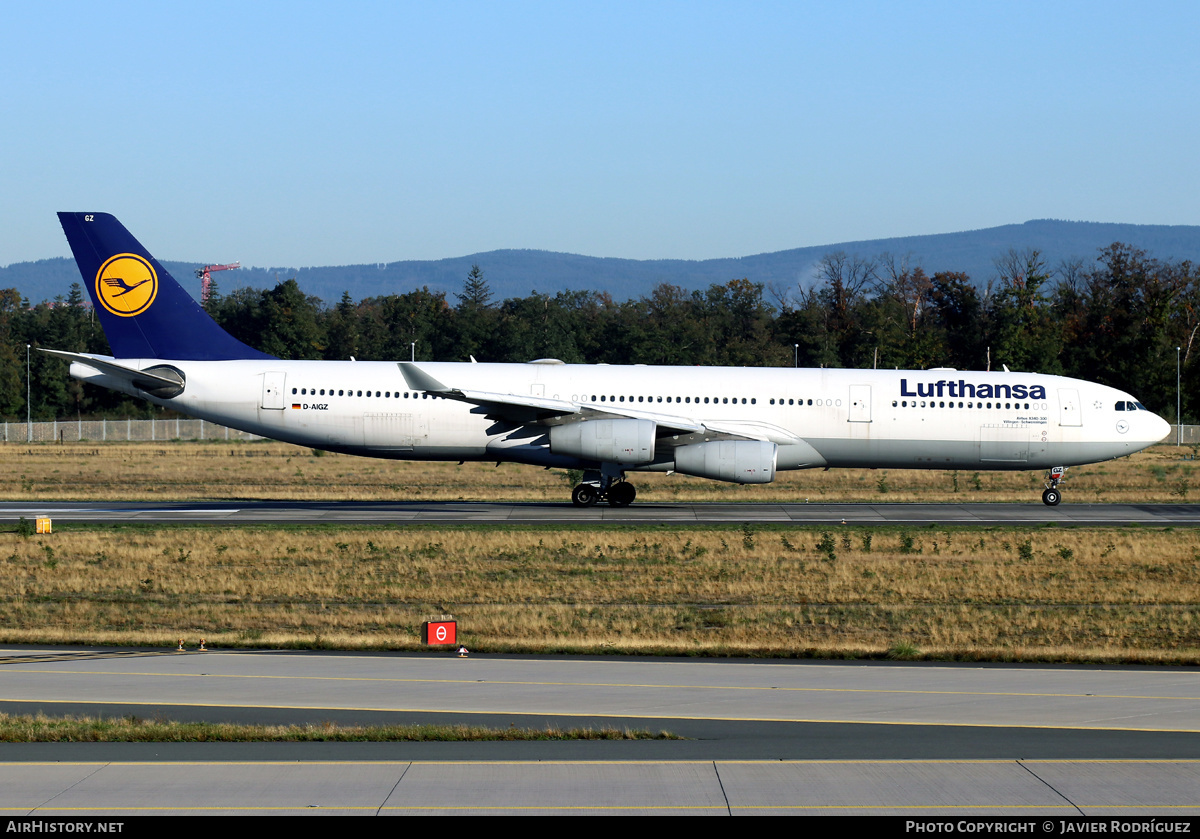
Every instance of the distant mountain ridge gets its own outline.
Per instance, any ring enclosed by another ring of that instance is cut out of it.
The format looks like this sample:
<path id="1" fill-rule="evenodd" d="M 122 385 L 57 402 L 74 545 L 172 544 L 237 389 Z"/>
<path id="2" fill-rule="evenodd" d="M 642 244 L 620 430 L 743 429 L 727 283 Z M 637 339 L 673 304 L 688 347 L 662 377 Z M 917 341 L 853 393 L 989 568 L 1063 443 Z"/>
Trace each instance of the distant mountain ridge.
<path id="1" fill-rule="evenodd" d="M 1053 270 L 1062 260 L 1081 258 L 1090 266 L 1100 249 L 1119 241 L 1142 249 L 1160 260 L 1200 260 L 1200 225 L 1143 225 L 1042 219 L 978 230 L 828 244 L 741 257 L 700 260 L 638 260 L 577 255 L 537 250 L 499 250 L 437 260 L 304 268 L 246 268 L 214 275 L 223 295 L 239 287 L 267 288 L 294 276 L 304 291 L 334 305 L 347 290 L 354 299 L 403 293 L 425 286 L 445 293 L 452 304 L 473 264 L 481 266 L 495 302 L 536 292 L 552 295 L 565 290 L 604 291 L 619 301 L 647 295 L 660 282 L 697 290 L 740 277 L 772 286 L 790 288 L 811 284 L 815 267 L 827 253 L 842 251 L 854 256 L 873 257 L 886 252 L 924 268 L 927 274 L 945 270 L 966 272 L 980 286 L 996 275 L 994 261 L 1012 249 L 1037 248 Z M 34 303 L 67 295 L 71 283 L 80 281 L 73 259 L 57 258 L 13 264 L 0 269 L 0 288 L 15 288 Z M 192 273 L 200 264 L 163 261 L 168 270 L 198 298 L 199 282 Z"/>

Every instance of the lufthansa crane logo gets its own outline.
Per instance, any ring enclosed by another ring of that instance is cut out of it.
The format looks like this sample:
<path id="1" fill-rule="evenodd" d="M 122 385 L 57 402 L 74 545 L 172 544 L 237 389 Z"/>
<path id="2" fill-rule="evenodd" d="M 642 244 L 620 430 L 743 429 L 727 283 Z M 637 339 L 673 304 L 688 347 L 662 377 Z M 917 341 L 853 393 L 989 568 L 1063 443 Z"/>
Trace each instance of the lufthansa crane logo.
<path id="1" fill-rule="evenodd" d="M 125 253 L 111 257 L 102 265 L 97 274 L 95 284 L 96 297 L 109 312 L 120 317 L 131 317 L 142 313 L 148 309 L 155 299 L 158 288 L 157 274 L 149 262 L 141 256 Z"/>

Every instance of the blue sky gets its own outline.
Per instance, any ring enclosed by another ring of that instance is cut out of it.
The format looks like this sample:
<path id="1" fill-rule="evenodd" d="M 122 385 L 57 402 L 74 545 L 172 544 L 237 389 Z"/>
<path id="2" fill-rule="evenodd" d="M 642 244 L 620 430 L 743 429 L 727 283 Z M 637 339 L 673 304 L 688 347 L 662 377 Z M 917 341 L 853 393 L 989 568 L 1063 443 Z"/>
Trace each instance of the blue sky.
<path id="1" fill-rule="evenodd" d="M 511 246 L 630 258 L 711 258 L 854 240 L 970 229 L 1041 218 L 1164 224 L 1200 224 L 1199 4 L 1192 2 L 597 3 L 471 2 L 30 3 L 0 0 L 0 264 L 69 254 L 54 211 L 112 211 L 161 258 L 287 267 L 440 258 Z"/>

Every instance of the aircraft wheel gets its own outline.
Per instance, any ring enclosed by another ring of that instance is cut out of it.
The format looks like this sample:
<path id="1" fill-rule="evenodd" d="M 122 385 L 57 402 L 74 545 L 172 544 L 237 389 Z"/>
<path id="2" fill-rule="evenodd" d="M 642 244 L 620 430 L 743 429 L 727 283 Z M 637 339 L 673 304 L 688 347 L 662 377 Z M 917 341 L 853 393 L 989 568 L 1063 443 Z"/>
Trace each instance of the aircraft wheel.
<path id="1" fill-rule="evenodd" d="M 610 487 L 607 496 L 610 505 L 616 507 L 625 507 L 630 505 L 634 500 L 636 496 L 636 491 L 633 485 L 628 482 L 623 481 L 614 484 Z"/>
<path id="2" fill-rule="evenodd" d="M 1055 489 L 1047 489 L 1043 492 L 1042 497 L 1043 503 L 1048 506 L 1057 506 L 1061 500 L 1061 494 L 1059 490 Z"/>
<path id="3" fill-rule="evenodd" d="M 595 505 L 599 499 L 599 492 L 596 487 L 589 484 L 579 484 L 574 489 L 572 493 L 572 501 L 575 506 L 582 507 L 587 507 Z"/>

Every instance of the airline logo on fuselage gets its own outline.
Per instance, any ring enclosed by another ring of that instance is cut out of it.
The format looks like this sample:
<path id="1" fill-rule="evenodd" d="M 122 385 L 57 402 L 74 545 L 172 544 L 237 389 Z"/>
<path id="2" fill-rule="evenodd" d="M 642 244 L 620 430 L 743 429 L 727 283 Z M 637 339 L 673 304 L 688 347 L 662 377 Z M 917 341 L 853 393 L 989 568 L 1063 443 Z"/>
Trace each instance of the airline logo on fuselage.
<path id="1" fill-rule="evenodd" d="M 147 260 L 135 254 L 124 253 L 111 257 L 100 267 L 95 279 L 95 296 L 107 311 L 121 317 L 132 317 L 146 311 L 154 301 L 158 288 L 158 279 L 155 270 Z"/>
<path id="2" fill-rule="evenodd" d="M 942 380 L 927 383 L 919 382 L 915 384 L 915 390 L 911 390 L 906 378 L 901 378 L 901 397 L 996 399 L 1030 399 L 1041 400 L 1046 399 L 1046 391 L 1043 385 L 1035 385 L 1000 383 L 1000 384 L 968 382 L 962 378 L 956 381 Z"/>

